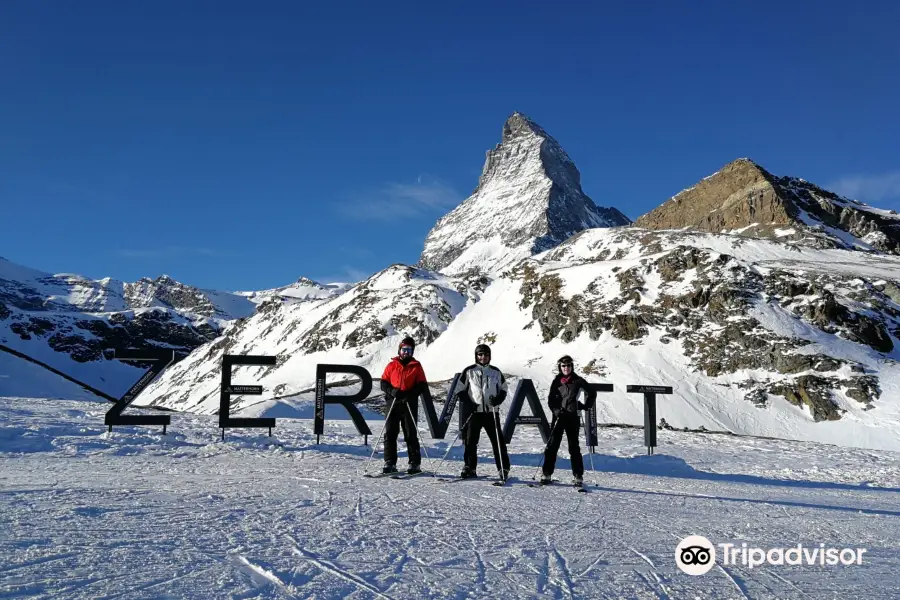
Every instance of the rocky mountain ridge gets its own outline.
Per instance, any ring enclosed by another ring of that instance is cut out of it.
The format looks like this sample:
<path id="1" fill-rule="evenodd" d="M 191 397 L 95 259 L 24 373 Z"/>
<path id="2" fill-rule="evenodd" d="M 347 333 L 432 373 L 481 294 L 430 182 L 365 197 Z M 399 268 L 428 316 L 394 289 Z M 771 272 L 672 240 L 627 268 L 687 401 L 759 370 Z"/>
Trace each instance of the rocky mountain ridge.
<path id="1" fill-rule="evenodd" d="M 660 206 L 637 219 L 635 226 L 651 229 L 687 229 L 717 233 L 729 233 L 824 248 L 844 248 L 900 254 L 900 216 L 894 211 L 878 209 L 838 195 L 800 178 L 775 176 L 751 160 L 744 158 L 733 161 L 687 190 L 682 191 Z"/>
<path id="2" fill-rule="evenodd" d="M 141 373 L 135 367 L 109 360 L 109 349 L 135 349 L 168 348 L 185 357 L 195 348 L 219 337 L 235 319 L 247 317 L 253 313 L 255 305 L 245 298 L 227 293 L 200 289 L 186 285 L 164 275 L 154 279 L 144 278 L 132 283 L 109 279 L 93 280 L 76 274 L 51 274 L 24 267 L 0 258 L 0 345 L 30 357 L 114 396 L 124 392 Z M 0 379 L 0 395 L 5 380 Z"/>

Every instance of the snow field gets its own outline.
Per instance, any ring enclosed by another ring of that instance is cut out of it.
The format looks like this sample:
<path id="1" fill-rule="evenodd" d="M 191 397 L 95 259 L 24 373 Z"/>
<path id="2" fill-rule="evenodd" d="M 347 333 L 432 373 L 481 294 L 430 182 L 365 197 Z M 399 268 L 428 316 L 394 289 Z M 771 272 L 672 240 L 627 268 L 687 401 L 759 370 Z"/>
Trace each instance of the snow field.
<path id="1" fill-rule="evenodd" d="M 272 438 L 255 430 L 229 430 L 221 443 L 215 416 L 175 414 L 166 437 L 156 428 L 121 427 L 108 434 L 102 422 L 107 403 L 0 397 L 0 597 L 81 598 L 721 598 L 895 598 L 900 584 L 900 454 L 819 444 L 660 431 L 656 456 L 645 456 L 640 429 L 601 429 L 597 454 L 585 458 L 589 494 L 575 494 L 567 484 L 538 489 L 527 487 L 544 446 L 534 427 L 519 426 L 510 448 L 513 478 L 505 489 L 490 486 L 485 480 L 441 483 L 426 475 L 406 481 L 361 478 L 373 447 L 364 445 L 349 421 L 328 421 L 321 445 L 316 445 L 310 420 L 280 419 Z M 695 578 L 675 568 L 674 551 L 681 538 L 696 534 L 721 543 L 771 548 L 797 545 L 867 548 L 861 566 L 720 566 Z M 423 442 L 434 465 L 457 433 L 453 424 L 445 440 L 431 440 L 422 422 Z M 495 475 L 487 439 L 480 447 L 479 474 Z M 448 475 L 460 471 L 462 451 L 458 443 L 441 470 Z M 565 483 L 571 476 L 564 442 L 554 477 Z M 375 437 L 381 425 L 367 414 Z M 368 470 L 379 467 L 378 454 Z"/>

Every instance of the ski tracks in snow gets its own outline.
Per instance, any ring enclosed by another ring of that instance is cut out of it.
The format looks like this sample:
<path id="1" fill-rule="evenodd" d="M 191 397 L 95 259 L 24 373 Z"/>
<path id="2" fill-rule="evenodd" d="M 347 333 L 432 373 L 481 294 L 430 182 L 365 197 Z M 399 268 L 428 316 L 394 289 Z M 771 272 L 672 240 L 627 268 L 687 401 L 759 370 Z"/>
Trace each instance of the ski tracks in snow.
<path id="1" fill-rule="evenodd" d="M 303 458 L 287 450 L 241 449 L 207 441 L 194 446 L 143 452 L 126 429 L 99 450 L 60 451 L 44 450 L 26 455 L 0 451 L 0 596 L 86 599 L 140 597 L 247 598 L 496 598 L 711 598 L 793 598 L 854 595 L 881 600 L 892 599 L 900 566 L 897 469 L 886 455 L 881 461 L 840 456 L 847 481 L 874 481 L 866 489 L 840 479 L 839 468 L 825 474 L 827 481 L 780 481 L 781 476 L 811 477 L 784 465 L 817 464 L 820 447 L 776 442 L 739 452 L 713 439 L 668 432 L 669 458 L 639 458 L 640 438 L 627 431 L 602 432 L 600 450 L 615 468 L 592 475 L 604 485 L 576 495 L 568 485 L 532 489 L 514 477 L 505 488 L 492 487 L 485 479 L 440 486 L 431 479 L 345 479 L 367 456 L 315 449 L 302 424 L 278 424 L 290 448 L 303 448 Z M 688 534 L 705 535 L 714 542 L 742 541 L 767 547 L 816 542 L 870 547 L 871 561 L 860 568 L 759 568 L 725 565 L 698 578 L 685 575 L 674 566 L 674 546 Z M 535 430 L 524 427 L 511 446 L 514 470 L 531 473 L 543 444 Z M 59 403 L 53 402 L 29 430 L 40 436 L 46 420 L 58 419 Z M 113 443 L 138 449 L 124 456 Z M 189 430 L 185 435 L 201 441 L 206 433 Z M 349 446 L 351 437 L 328 442 Z M 39 400 L 26 410 L 41 410 Z M 459 466 L 448 460 L 447 472 Z"/>
<path id="2" fill-rule="evenodd" d="M 296 555 L 313 564 L 321 570 L 357 587 L 373 594 L 377 597 L 386 600 L 396 600 L 393 598 L 383 593 L 375 587 L 356 575 L 338 566 L 331 561 L 320 558 L 314 553 L 301 547 L 299 543 L 290 536 L 284 536 L 292 543 L 292 550 Z"/>

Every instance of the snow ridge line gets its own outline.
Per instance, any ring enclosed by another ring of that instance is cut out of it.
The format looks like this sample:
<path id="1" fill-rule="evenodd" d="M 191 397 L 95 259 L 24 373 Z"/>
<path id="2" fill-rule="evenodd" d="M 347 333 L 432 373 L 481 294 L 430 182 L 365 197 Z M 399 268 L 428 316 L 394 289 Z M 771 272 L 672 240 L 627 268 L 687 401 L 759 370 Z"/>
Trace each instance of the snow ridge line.
<path id="1" fill-rule="evenodd" d="M 235 554 L 230 557 L 230 562 L 239 570 L 249 575 L 255 584 L 260 585 L 260 579 L 272 584 L 283 591 L 287 591 L 287 586 L 279 577 L 269 570 L 252 562 L 244 556 L 239 554 Z"/>
<path id="2" fill-rule="evenodd" d="M 0 350 L 37 365 L 77 385 L 89 392 L 99 397 L 107 400 L 111 402 L 118 402 L 118 399 L 102 391 L 72 377 L 46 364 L 23 353 L 17 351 L 4 345 L 0 344 Z"/>

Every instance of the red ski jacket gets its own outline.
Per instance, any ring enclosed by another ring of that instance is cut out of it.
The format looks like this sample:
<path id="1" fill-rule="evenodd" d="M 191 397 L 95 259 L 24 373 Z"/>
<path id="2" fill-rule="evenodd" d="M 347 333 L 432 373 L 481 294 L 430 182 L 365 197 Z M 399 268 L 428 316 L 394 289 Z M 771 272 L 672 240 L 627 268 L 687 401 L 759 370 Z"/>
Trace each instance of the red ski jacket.
<path id="1" fill-rule="evenodd" d="M 387 366 L 384 371 L 381 378 L 383 383 L 388 382 L 392 387 L 404 392 L 412 390 L 420 383 L 426 383 L 426 378 L 422 366 L 416 359 L 411 358 L 404 364 L 399 357 L 394 357 Z"/>

